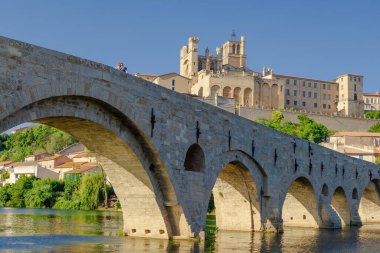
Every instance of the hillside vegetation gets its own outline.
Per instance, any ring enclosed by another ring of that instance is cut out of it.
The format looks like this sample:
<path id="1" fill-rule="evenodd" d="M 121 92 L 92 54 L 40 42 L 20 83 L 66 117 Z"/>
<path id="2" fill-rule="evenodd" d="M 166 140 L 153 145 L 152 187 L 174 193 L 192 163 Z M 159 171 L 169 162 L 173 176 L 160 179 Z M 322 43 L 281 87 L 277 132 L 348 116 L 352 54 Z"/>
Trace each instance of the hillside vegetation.
<path id="1" fill-rule="evenodd" d="M 72 144 L 77 142 L 74 137 L 59 130 L 51 127 L 40 125 L 42 126 L 35 126 L 27 129 L 21 132 L 9 135 L 5 134 L 0 135 L 0 161 L 10 160 L 15 161 L 22 161 L 27 156 L 40 153 L 47 152 L 53 154 L 63 149 Z"/>

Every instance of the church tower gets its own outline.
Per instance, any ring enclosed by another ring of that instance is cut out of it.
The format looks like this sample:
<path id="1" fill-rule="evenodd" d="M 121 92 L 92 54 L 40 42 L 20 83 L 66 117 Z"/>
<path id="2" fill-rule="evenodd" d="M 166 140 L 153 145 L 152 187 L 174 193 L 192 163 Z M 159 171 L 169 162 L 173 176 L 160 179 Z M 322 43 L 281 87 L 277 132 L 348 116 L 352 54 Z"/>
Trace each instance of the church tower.
<path id="1" fill-rule="evenodd" d="M 237 42 L 236 37 L 234 32 L 231 39 L 232 40 L 227 41 L 223 46 L 223 65 L 228 65 L 226 64 L 239 68 L 246 67 L 246 63 L 245 44 L 245 37 L 241 35 L 241 40 Z"/>
<path id="2" fill-rule="evenodd" d="M 198 71 L 198 48 L 199 38 L 197 37 L 190 37 L 188 41 L 188 45 L 182 47 L 180 57 L 180 75 L 184 76 L 190 79 L 193 79 L 193 83 L 197 81 Z"/>

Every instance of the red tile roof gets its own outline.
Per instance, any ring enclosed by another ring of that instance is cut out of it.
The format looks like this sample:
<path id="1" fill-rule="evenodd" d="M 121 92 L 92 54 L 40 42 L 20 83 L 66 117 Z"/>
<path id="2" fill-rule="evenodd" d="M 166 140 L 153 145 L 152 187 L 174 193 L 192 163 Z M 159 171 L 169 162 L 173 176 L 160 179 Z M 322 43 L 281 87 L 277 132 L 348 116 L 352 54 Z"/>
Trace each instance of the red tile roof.
<path id="1" fill-rule="evenodd" d="M 98 167 L 96 164 L 92 164 L 94 165 L 90 165 L 84 166 L 80 168 L 65 172 L 65 174 L 76 174 L 85 172 Z"/>

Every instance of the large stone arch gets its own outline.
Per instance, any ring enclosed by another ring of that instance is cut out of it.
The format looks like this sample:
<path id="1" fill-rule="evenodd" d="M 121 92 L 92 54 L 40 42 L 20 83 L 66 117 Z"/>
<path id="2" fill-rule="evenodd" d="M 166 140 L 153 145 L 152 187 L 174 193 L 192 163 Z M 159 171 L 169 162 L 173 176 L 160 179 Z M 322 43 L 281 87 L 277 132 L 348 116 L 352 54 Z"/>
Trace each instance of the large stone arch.
<path id="1" fill-rule="evenodd" d="M 60 96 L 37 101 L 21 108 L 1 120 L 0 132 L 25 122 L 34 122 L 54 127 L 70 134 L 76 138 L 98 157 L 118 196 L 123 209 L 124 229 L 127 235 L 158 238 L 166 238 L 178 236 L 184 233 L 189 233 L 187 225 L 184 221 L 183 212 L 180 206 L 176 204 L 176 194 L 165 167 L 153 145 L 136 124 L 124 114 L 105 102 L 92 98 L 80 96 Z"/>
<path id="2" fill-rule="evenodd" d="M 287 190 L 285 195 L 284 192 L 280 198 L 282 219 L 284 227 L 313 227 L 315 228 L 321 226 L 321 220 L 319 212 L 318 193 L 319 192 L 315 187 L 315 183 L 306 176 L 302 175 L 297 177 L 288 185 Z"/>
<path id="3" fill-rule="evenodd" d="M 335 189 L 331 199 L 331 201 L 330 205 L 332 208 L 333 213 L 331 215 L 332 221 L 334 225 L 334 227 L 340 227 L 349 226 L 351 221 L 350 208 L 346 192 L 345 191 L 341 186 L 340 186 Z"/>
<path id="4" fill-rule="evenodd" d="M 263 229 L 262 205 L 263 189 L 266 182 L 266 175 L 262 167 L 253 159 L 248 155 L 241 151 L 236 150 L 223 153 L 214 158 L 210 162 L 209 167 L 213 171 L 206 180 L 206 187 L 209 198 L 213 192 L 215 206 L 216 222 L 218 229 L 222 230 L 257 231 Z"/>
<path id="5" fill-rule="evenodd" d="M 363 191 L 361 197 L 359 207 L 359 215 L 362 223 L 366 224 L 367 223 L 379 223 L 380 221 L 380 180 L 376 179 L 375 179 L 371 181 L 370 181 Z"/>

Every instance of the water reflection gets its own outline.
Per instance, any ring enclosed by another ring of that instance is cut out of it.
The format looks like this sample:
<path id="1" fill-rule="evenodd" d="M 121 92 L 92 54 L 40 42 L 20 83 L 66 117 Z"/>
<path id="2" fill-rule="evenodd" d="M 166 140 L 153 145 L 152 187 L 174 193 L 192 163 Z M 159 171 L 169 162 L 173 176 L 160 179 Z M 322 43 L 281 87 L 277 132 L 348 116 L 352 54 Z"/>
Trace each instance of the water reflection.
<path id="1" fill-rule="evenodd" d="M 196 243 L 189 241 L 171 241 L 155 239 L 133 238 L 120 236 L 120 229 L 122 225 L 122 215 L 118 212 L 93 212 L 23 209 L 0 209 L 0 252 L 7 252 L 127 252 L 188 253 L 222 253 L 226 252 L 243 253 L 266 252 L 349 252 L 380 252 L 380 225 L 367 225 L 360 228 L 353 227 L 340 230 L 325 230 L 297 228 L 287 228 L 284 234 L 219 231 L 214 234 L 215 230 L 214 221 L 208 222 L 208 241 L 200 243 Z"/>

